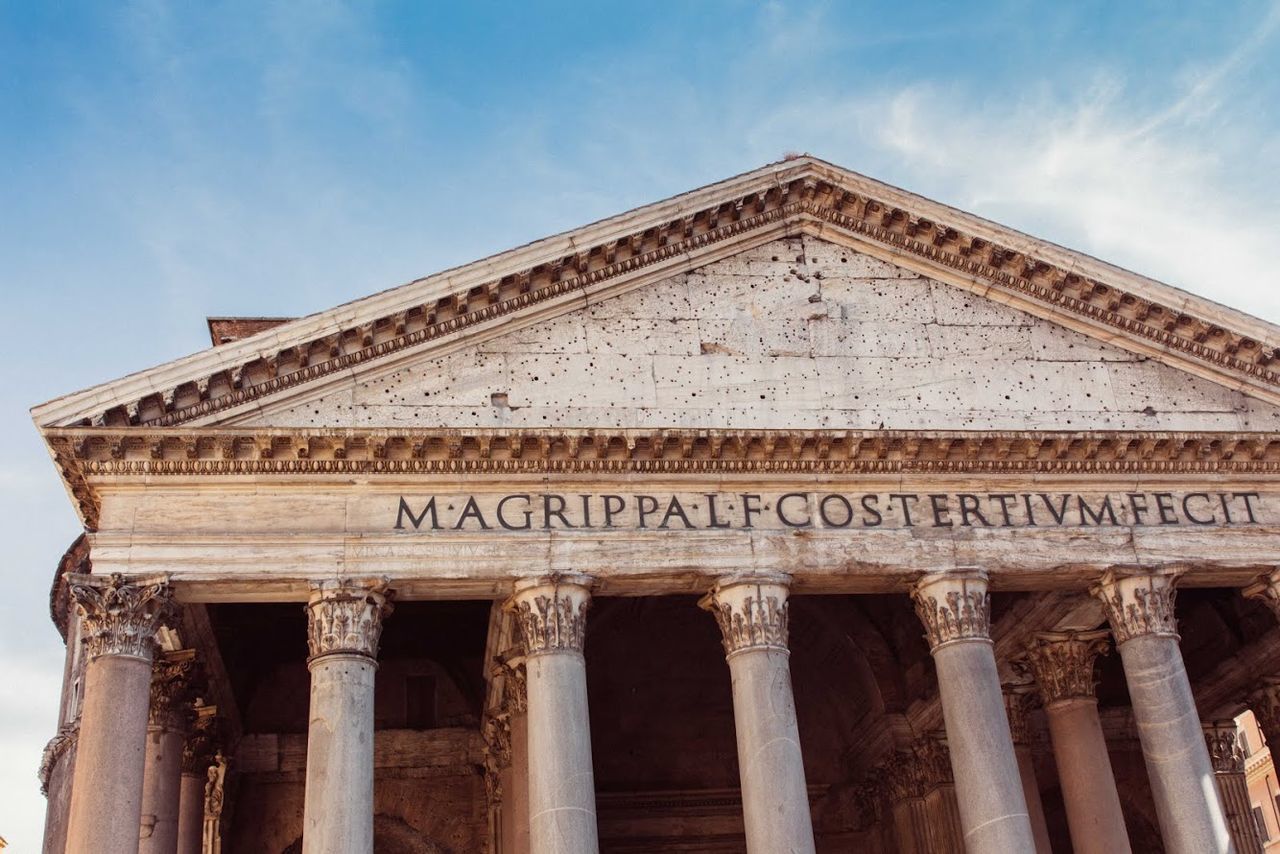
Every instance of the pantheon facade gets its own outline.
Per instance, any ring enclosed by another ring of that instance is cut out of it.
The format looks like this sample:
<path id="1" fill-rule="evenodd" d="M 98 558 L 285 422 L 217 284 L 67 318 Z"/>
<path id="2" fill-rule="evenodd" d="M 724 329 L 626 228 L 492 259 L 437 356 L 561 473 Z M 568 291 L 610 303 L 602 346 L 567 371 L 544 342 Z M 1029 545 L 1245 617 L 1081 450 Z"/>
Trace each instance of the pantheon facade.
<path id="1" fill-rule="evenodd" d="M 1266 739 L 1280 741 L 1280 328 L 1205 299 L 804 155 L 299 319 L 212 318 L 209 350 L 36 406 L 32 412 L 85 531 L 57 565 L 50 607 L 67 644 L 64 697 L 40 773 L 48 796 L 46 854 L 476 854 L 635 852 L 927 854 L 1256 854 L 1263 849 L 1234 718 L 1252 710 Z"/>

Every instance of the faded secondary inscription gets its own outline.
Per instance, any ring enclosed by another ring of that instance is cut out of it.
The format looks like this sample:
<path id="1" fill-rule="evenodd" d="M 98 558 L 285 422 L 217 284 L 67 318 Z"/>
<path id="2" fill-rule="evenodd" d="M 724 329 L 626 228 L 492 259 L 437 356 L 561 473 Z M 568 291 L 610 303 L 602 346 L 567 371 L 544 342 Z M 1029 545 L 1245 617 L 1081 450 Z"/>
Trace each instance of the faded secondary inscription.
<path id="1" fill-rule="evenodd" d="M 592 530 L 689 530 L 781 528 L 861 529 L 882 527 L 979 528 L 1190 526 L 1245 526 L 1262 524 L 1265 502 L 1258 492 L 982 493 L 789 493 L 568 494 L 542 493 L 400 496 L 395 515 L 394 531 L 523 531 L 565 529 Z"/>

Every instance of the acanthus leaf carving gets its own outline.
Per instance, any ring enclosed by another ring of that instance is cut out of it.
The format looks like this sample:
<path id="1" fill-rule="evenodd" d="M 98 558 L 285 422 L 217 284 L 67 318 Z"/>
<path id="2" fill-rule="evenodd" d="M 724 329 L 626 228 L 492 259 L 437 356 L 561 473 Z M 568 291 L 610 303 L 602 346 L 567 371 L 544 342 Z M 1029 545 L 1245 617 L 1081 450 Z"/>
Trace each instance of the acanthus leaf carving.
<path id="1" fill-rule="evenodd" d="M 713 614 L 721 631 L 724 650 L 727 657 L 747 650 L 788 650 L 789 638 L 789 577 L 778 574 L 758 574 L 724 579 L 699 602 L 700 606 Z"/>
<path id="2" fill-rule="evenodd" d="M 1105 655 L 1110 649 L 1109 631 L 1040 633 L 1028 644 L 1023 658 L 1015 662 L 1016 666 L 1025 669 L 1034 679 L 1046 706 L 1059 702 L 1076 699 L 1089 699 L 1095 696 L 1096 682 L 1094 678 L 1095 663 L 1099 655 Z"/>
<path id="3" fill-rule="evenodd" d="M 990 601 L 985 572 L 973 569 L 959 569 L 950 571 L 926 574 L 913 588 L 912 596 L 918 616 L 925 628 L 930 648 L 935 650 L 943 645 L 957 641 L 990 639 Z"/>
<path id="4" fill-rule="evenodd" d="M 1089 592 L 1102 602 L 1117 645 L 1137 637 L 1150 636 L 1178 638 L 1175 614 L 1176 583 L 1178 575 L 1176 571 L 1157 571 L 1139 568 L 1118 568 L 1105 573 Z"/>
<path id="5" fill-rule="evenodd" d="M 150 690 L 149 721 L 151 726 L 171 730 L 185 730 L 194 712 L 192 705 L 195 699 L 199 671 L 194 650 L 181 650 L 159 654 L 153 662 Z"/>
<path id="6" fill-rule="evenodd" d="M 341 654 L 360 655 L 376 660 L 383 621 L 391 610 L 390 596 L 386 579 L 359 584 L 347 579 L 324 582 L 314 585 L 307 605 L 309 661 L 328 655 Z"/>
<path id="7" fill-rule="evenodd" d="M 79 735 L 80 721 L 78 717 L 73 721 L 60 727 L 57 733 L 52 737 L 43 750 L 38 771 L 41 794 L 48 796 L 53 774 L 61 758 L 74 747 Z"/>
<path id="8" fill-rule="evenodd" d="M 69 573 L 67 577 L 69 589 L 83 624 L 82 634 L 89 662 L 103 655 L 127 656 L 152 661 L 156 647 L 154 636 L 161 626 L 175 617 L 168 580 L 132 582 L 117 572 L 107 577 Z"/>
<path id="9" fill-rule="evenodd" d="M 1212 767 L 1216 774 L 1243 774 L 1245 770 L 1245 761 L 1246 757 L 1238 736 L 1237 728 L 1233 719 L 1202 724 L 1202 728 Z"/>
<path id="10" fill-rule="evenodd" d="M 583 652 L 585 638 L 586 614 L 590 603 L 589 580 L 582 576 L 558 575 L 545 578 L 527 580 L 519 585 L 508 606 L 513 614 L 528 656 L 554 652 Z"/>

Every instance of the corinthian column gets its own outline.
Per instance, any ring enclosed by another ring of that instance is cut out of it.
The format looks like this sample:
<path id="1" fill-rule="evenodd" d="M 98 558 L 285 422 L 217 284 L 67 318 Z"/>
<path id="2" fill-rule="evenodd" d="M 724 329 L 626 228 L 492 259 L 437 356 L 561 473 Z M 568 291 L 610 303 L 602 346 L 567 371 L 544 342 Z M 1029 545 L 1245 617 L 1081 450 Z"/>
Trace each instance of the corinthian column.
<path id="1" fill-rule="evenodd" d="M 925 850 L 933 854 L 965 854 L 962 828 L 960 822 L 955 784 L 947 746 L 939 737 L 924 737 L 913 746 L 913 752 L 920 768 L 925 790 L 924 798 L 929 817 L 928 826 L 929 842 Z"/>
<path id="2" fill-rule="evenodd" d="M 1204 724 L 1202 728 L 1231 837 L 1238 854 L 1262 854 L 1263 848 L 1253 816 L 1245 769 L 1245 754 L 1238 740 L 1237 728 L 1233 719 Z"/>
<path id="3" fill-rule="evenodd" d="M 930 817 L 926 798 L 924 774 L 917 757 L 912 751 L 902 750 L 894 753 L 886 764 L 877 768 L 874 775 L 884 784 L 896 851 L 900 854 L 929 854 Z"/>
<path id="4" fill-rule="evenodd" d="M 720 628 L 731 678 L 747 848 L 750 854 L 811 854 L 815 847 L 789 668 L 788 627 L 789 576 L 777 572 L 731 576 L 721 579 L 699 604 L 713 613 Z"/>
<path id="5" fill-rule="evenodd" d="M 1176 573 L 1138 568 L 1109 570 L 1090 592 L 1103 602 L 1121 658 L 1167 854 L 1222 854 L 1233 850 L 1220 799 L 1212 779 L 1213 773 L 1180 650 L 1174 611 Z"/>
<path id="6" fill-rule="evenodd" d="M 303 854 L 373 854 L 374 717 L 374 693 L 377 651 L 383 620 L 390 609 L 385 581 L 360 584 L 347 580 L 314 584 L 307 607 L 311 694 L 305 788 Z"/>
<path id="7" fill-rule="evenodd" d="M 528 806 L 531 854 L 597 854 L 598 842 L 584 652 L 586 612 L 590 601 L 590 577 L 568 574 L 518 580 L 508 608 L 513 612 L 526 648 L 527 759 L 529 768 Z"/>
<path id="8" fill-rule="evenodd" d="M 152 664 L 155 652 L 154 634 L 171 613 L 170 592 L 166 582 L 128 582 L 119 573 L 106 577 L 68 574 L 68 584 L 82 622 L 87 659 L 81 725 L 70 811 L 67 850 L 77 852 L 101 851 L 116 854 L 137 854 L 139 842 Z"/>
<path id="9" fill-rule="evenodd" d="M 959 569 L 925 575 L 916 585 L 912 593 L 918 615 L 924 625 L 934 659 L 967 851 L 971 854 L 1003 854 L 1036 850 L 1005 710 L 990 634 L 986 573 L 978 569 Z"/>
<path id="10" fill-rule="evenodd" d="M 1105 739 L 1099 717 L 1095 692 L 1094 667 L 1097 656 L 1109 649 L 1107 631 L 1085 632 L 1041 633 L 1028 647 L 1025 661 L 1039 688 L 1044 705 L 1059 775 L 1073 848 L 1077 854 L 1127 854 L 1131 850 Z"/>
<path id="11" fill-rule="evenodd" d="M 1027 719 L 1031 688 L 1029 684 L 1009 684 L 1001 686 L 1015 754 L 1036 846 L 1035 854 L 1052 854 L 1052 848 L 1045 819 L 1039 785 L 1035 775 L 1029 725 Z"/>
<path id="12" fill-rule="evenodd" d="M 155 662 L 153 668 L 143 790 L 143 803 L 139 850 L 143 854 L 172 854 L 177 850 L 182 767 L 181 761 L 192 712 L 193 687 L 196 665 L 194 649 L 162 654 Z"/>

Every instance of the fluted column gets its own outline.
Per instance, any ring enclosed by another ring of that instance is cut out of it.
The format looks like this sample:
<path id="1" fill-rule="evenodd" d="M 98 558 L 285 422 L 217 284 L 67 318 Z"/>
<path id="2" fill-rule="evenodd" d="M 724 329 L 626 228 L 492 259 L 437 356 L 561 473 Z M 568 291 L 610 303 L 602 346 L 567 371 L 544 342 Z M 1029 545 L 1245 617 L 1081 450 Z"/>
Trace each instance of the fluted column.
<path id="1" fill-rule="evenodd" d="M 155 653 L 154 634 L 171 613 L 170 592 L 166 581 L 128 581 L 122 576 L 67 575 L 68 583 L 82 621 L 87 659 L 81 721 L 67 839 L 68 852 L 110 851 L 114 854 L 134 854 L 138 851 L 152 665 Z"/>
<path id="2" fill-rule="evenodd" d="M 1233 848 L 1200 727 L 1200 723 L 1179 646 L 1174 609 L 1176 572 L 1120 567 L 1107 572 L 1091 591 L 1104 605 L 1123 664 L 1136 723 L 1167 854 L 1224 854 Z"/>
<path id="3" fill-rule="evenodd" d="M 190 724 L 196 666 L 194 649 L 163 653 L 154 661 L 151 685 L 150 708 L 147 736 L 139 851 L 143 854 L 174 854 L 177 848 L 182 771 L 182 756 Z"/>
<path id="4" fill-rule="evenodd" d="M 196 716 L 182 753 L 178 822 L 177 854 L 202 854 L 202 842 L 204 814 L 205 788 L 207 781 L 207 770 L 216 752 L 216 707 L 199 705 L 196 709 Z"/>
<path id="5" fill-rule="evenodd" d="M 1253 816 L 1245 769 L 1245 754 L 1238 740 L 1237 728 L 1233 719 L 1204 724 L 1202 727 L 1219 794 L 1222 801 L 1230 834 L 1238 854 L 1262 854 L 1263 848 Z"/>
<path id="6" fill-rule="evenodd" d="M 925 799 L 925 790 L 923 773 L 917 758 L 912 751 L 902 750 L 896 752 L 885 766 L 876 770 L 884 782 L 896 851 L 900 854 L 929 854 L 929 811 Z"/>
<path id="7" fill-rule="evenodd" d="M 750 854 L 813 854 L 815 846 L 789 667 L 788 629 L 790 577 L 779 573 L 758 573 L 723 577 L 699 604 L 713 613 L 721 630 L 731 678 L 747 848 Z"/>
<path id="8" fill-rule="evenodd" d="M 523 656 L 502 662 L 504 677 L 504 700 L 501 714 L 504 719 L 501 725 L 505 732 L 505 767 L 500 771 L 501 829 L 504 850 L 520 854 L 529 850 L 529 800 L 528 785 L 529 775 L 526 674 Z M 500 737 L 499 752 L 502 746 Z"/>
<path id="9" fill-rule="evenodd" d="M 968 854 L 1003 854 L 1034 851 L 1035 845 L 1005 711 L 990 633 L 987 576 L 980 569 L 960 569 L 924 575 L 911 592 L 918 615 L 924 625 L 935 664 L 962 823 Z"/>
<path id="10" fill-rule="evenodd" d="M 567 574 L 519 580 L 508 606 L 514 615 L 526 648 L 527 742 L 529 772 L 528 805 L 531 854 L 595 854 L 599 850 L 589 723 L 584 650 L 586 612 L 589 606 L 591 578 L 581 575 Z"/>
<path id="11" fill-rule="evenodd" d="M 1131 851 L 1120 801 L 1099 716 L 1095 691 L 1094 669 L 1097 656 L 1109 650 L 1107 631 L 1083 632 L 1040 633 L 1027 647 L 1025 662 L 1040 691 L 1051 737 L 1074 851 L 1078 854 L 1127 854 Z"/>
<path id="12" fill-rule="evenodd" d="M 382 582 L 359 583 L 346 580 L 314 584 L 307 606 L 311 691 L 304 806 L 303 854 L 373 854 L 374 718 L 374 693 L 377 653 L 384 616 L 390 611 L 386 585 Z"/>
<path id="13" fill-rule="evenodd" d="M 965 854 L 963 831 L 960 820 L 956 790 L 948 749 L 944 741 L 936 737 L 924 737 L 912 747 L 923 780 L 924 800 L 928 816 L 928 845 L 926 849 L 931 854 Z"/>
<path id="14" fill-rule="evenodd" d="M 1011 684 L 1002 686 L 1009 726 L 1036 847 L 1035 854 L 1052 854 L 1052 848 L 1043 809 L 1043 802 L 1035 772 L 1027 714 L 1031 698 L 1031 686 L 1027 684 Z"/>

